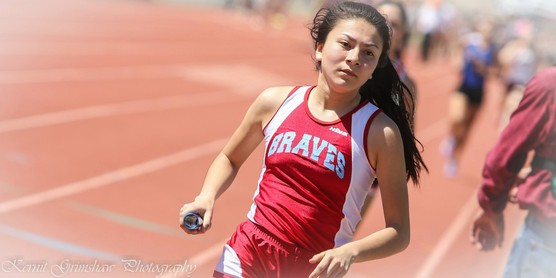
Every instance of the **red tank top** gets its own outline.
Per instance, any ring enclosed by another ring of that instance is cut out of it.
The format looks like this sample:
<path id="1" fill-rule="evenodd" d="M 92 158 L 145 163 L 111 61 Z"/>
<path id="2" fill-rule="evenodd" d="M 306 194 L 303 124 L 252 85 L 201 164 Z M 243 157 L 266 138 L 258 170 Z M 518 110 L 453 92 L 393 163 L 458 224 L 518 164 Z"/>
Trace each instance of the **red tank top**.
<path id="1" fill-rule="evenodd" d="M 349 113 L 337 120 L 330 122 L 324 122 L 315 118 L 308 109 L 307 100 L 313 87 L 295 87 L 264 129 L 265 147 L 264 164 L 248 218 L 285 242 L 316 252 L 342 245 L 352 240 L 357 224 L 361 219 L 360 212 L 364 200 L 376 175 L 367 158 L 366 147 L 368 130 L 373 118 L 381 111 L 369 102 L 362 103 Z"/>

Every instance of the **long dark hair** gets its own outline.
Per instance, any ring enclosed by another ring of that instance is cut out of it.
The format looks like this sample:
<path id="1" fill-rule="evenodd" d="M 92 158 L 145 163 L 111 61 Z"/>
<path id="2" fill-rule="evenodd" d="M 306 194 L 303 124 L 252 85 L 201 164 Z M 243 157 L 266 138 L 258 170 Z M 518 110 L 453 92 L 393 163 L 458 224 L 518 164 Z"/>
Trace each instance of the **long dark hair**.
<path id="1" fill-rule="evenodd" d="M 401 81 L 396 71 L 388 57 L 388 53 L 390 46 L 390 30 L 386 19 L 373 7 L 362 3 L 346 1 L 335 6 L 322 8 L 317 13 L 310 28 L 315 50 L 319 44 L 325 42 L 329 33 L 340 20 L 351 19 L 364 19 L 376 28 L 384 43 L 382 52 L 372 78 L 361 87 L 359 92 L 363 98 L 374 104 L 396 123 L 400 131 L 403 142 L 407 179 L 411 178 L 415 185 L 419 185 L 420 173 L 423 167 L 428 173 L 428 169 L 423 160 L 417 145 L 422 146 L 420 142 L 415 138 L 411 125 L 411 112 L 405 107 L 414 107 L 413 103 L 406 104 L 406 101 L 414 102 L 411 91 Z M 317 61 L 316 67 L 319 71 L 322 65 Z M 410 93 L 409 98 L 403 96 Z"/>

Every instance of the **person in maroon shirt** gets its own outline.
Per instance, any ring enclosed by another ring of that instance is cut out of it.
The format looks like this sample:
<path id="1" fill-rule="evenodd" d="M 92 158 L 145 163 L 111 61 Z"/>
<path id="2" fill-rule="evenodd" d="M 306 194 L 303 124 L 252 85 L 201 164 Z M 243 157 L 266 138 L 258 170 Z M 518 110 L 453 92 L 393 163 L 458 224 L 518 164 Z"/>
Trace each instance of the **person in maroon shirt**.
<path id="1" fill-rule="evenodd" d="M 531 171 L 518 186 L 517 199 L 520 208 L 528 211 L 524 226 L 512 248 L 503 277 L 553 277 L 556 272 L 556 136 L 556 67 L 551 67 L 537 74 L 528 84 L 522 99 L 496 143 L 487 156 L 483 171 L 482 183 L 478 195 L 479 204 L 483 210 L 475 220 L 472 229 L 472 242 L 482 250 L 491 250 L 502 244 L 504 231 L 504 219 L 503 212 L 508 202 L 510 190 L 517 181 L 520 170 L 524 165 L 530 152 L 534 152 Z"/>

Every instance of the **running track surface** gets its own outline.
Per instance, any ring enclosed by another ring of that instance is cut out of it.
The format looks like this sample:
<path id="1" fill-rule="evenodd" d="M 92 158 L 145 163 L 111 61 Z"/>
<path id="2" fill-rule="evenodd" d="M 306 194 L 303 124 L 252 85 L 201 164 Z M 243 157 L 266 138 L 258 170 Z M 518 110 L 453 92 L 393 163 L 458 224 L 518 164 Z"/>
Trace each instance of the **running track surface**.
<path id="1" fill-rule="evenodd" d="M 0 3 L 0 243 L 1 277 L 153 277 L 209 277 L 226 240 L 246 216 L 261 166 L 261 146 L 246 163 L 232 186 L 217 203 L 212 231 L 202 236 L 186 236 L 177 225 L 178 211 L 182 204 L 192 200 L 199 190 L 207 167 L 239 122 L 251 101 L 265 87 L 278 85 L 313 84 L 316 78 L 311 59 L 311 46 L 305 18 L 289 20 L 286 30 L 254 29 L 244 17 L 216 8 L 155 5 L 144 1 L 40 0 L 7 0 Z M 478 208 L 475 197 L 484 156 L 496 138 L 496 104 L 500 87 L 494 81 L 489 84 L 490 91 L 464 155 L 459 176 L 451 181 L 443 177 L 439 145 L 447 130 L 447 105 L 449 93 L 457 82 L 457 59 L 438 59 L 426 65 L 419 63 L 410 50 L 408 66 L 419 87 L 417 135 L 424 145 L 424 157 L 432 172 L 423 175 L 421 188 L 410 187 L 412 226 L 412 241 L 407 251 L 386 259 L 353 265 L 347 277 L 495 277 L 499 275 L 523 214 L 511 205 L 506 213 L 508 230 L 503 248 L 489 253 L 480 252 L 469 245 L 469 233 L 472 219 Z M 380 201 L 376 201 L 361 225 L 358 237 L 380 228 L 383 223 Z M 162 273 L 166 269 L 186 272 Z"/>

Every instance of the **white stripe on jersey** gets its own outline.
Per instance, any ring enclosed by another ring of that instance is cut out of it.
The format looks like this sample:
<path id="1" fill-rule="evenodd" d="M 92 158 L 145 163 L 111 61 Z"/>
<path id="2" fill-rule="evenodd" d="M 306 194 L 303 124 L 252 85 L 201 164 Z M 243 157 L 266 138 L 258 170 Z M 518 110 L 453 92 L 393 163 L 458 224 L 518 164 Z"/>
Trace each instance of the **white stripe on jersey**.
<path id="1" fill-rule="evenodd" d="M 344 205 L 342 210 L 344 217 L 341 222 L 339 230 L 335 237 L 335 248 L 353 240 L 355 229 L 361 218 L 361 209 L 368 193 L 371 185 L 376 175 L 368 160 L 365 148 L 365 140 L 367 137 L 365 133 L 365 128 L 370 118 L 378 111 L 377 107 L 369 103 L 364 107 L 356 112 L 352 116 L 352 125 L 351 129 L 352 143 L 352 170 L 351 183 L 349 187 Z"/>
<path id="2" fill-rule="evenodd" d="M 311 87 L 307 86 L 308 87 L 301 87 L 287 97 L 274 116 L 264 129 L 265 137 L 264 139 L 265 143 L 264 157 L 266 157 L 267 150 L 270 145 L 269 141 L 285 119 L 289 116 L 291 112 L 301 104 L 302 104 L 304 100 L 305 94 Z M 260 175 L 255 193 L 253 197 L 253 202 L 247 216 L 253 223 L 257 223 L 254 216 L 257 207 L 255 202 L 255 198 L 259 195 L 259 187 L 264 174 L 266 169 L 266 164 L 263 157 L 263 168 Z"/>

